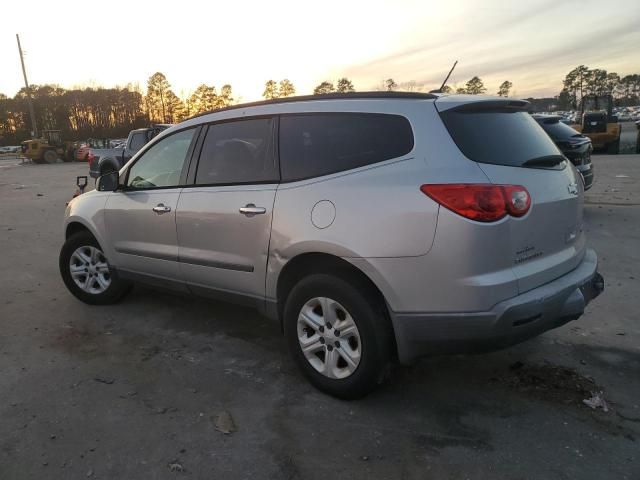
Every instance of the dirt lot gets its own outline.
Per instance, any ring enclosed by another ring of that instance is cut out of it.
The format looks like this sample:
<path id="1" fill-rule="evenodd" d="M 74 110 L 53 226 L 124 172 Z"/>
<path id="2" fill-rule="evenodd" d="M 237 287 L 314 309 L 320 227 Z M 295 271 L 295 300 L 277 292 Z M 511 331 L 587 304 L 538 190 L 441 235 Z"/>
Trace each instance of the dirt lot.
<path id="1" fill-rule="evenodd" d="M 595 156 L 596 185 L 587 198 L 586 217 L 591 244 L 598 252 L 607 288 L 580 320 L 508 350 L 485 355 L 428 358 L 411 368 L 396 368 L 391 381 L 364 401 L 342 402 L 318 393 L 304 381 L 291 364 L 277 327 L 249 309 L 174 296 L 139 287 L 120 305 L 105 307 L 86 306 L 68 294 L 58 274 L 57 257 L 62 240 L 61 223 L 64 206 L 73 190 L 75 175 L 87 172 L 84 164 L 24 165 L 0 161 L 0 479 L 112 479 L 235 478 L 312 479 L 316 478 L 437 479 L 640 479 L 640 205 L 640 156 Z M 581 401 L 601 390 L 609 410 L 592 410 Z M 224 412 L 230 413 L 237 430 L 227 435 L 218 430 L 233 428 Z"/>

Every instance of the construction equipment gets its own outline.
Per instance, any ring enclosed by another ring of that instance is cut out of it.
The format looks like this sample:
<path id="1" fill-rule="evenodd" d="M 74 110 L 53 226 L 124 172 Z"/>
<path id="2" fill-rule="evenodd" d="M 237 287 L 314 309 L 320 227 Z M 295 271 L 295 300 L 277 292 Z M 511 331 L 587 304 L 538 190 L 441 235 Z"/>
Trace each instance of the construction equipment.
<path id="1" fill-rule="evenodd" d="M 60 158 L 66 162 L 74 160 L 74 151 L 75 147 L 73 142 L 61 140 L 60 130 L 42 130 L 43 137 L 25 141 L 21 143 L 22 152 L 25 156 L 31 159 L 34 163 L 55 163 Z"/>
<path id="2" fill-rule="evenodd" d="M 616 116 L 612 115 L 613 99 L 611 95 L 588 95 L 583 98 L 582 103 L 581 125 L 571 125 L 571 127 L 591 139 L 594 149 L 604 149 L 610 154 L 618 154 L 619 150 L 621 130 L 621 126 Z"/>

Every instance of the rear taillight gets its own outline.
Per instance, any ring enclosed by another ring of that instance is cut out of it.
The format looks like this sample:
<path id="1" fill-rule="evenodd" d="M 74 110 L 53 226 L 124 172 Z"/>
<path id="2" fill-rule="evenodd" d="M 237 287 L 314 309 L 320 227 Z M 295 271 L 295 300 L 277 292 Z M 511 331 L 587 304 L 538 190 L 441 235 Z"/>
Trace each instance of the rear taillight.
<path id="1" fill-rule="evenodd" d="M 420 187 L 422 192 L 446 208 L 466 218 L 481 222 L 491 222 L 499 220 L 508 215 L 520 217 L 527 213 L 531 204 L 531 198 L 525 187 L 516 185 L 466 184 L 427 184 Z"/>

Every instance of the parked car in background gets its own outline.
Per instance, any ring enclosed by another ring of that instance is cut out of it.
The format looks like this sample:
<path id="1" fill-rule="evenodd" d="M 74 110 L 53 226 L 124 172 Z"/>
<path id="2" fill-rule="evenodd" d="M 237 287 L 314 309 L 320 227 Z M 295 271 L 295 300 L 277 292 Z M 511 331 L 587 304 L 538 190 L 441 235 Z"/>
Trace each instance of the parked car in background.
<path id="1" fill-rule="evenodd" d="M 161 133 L 122 168 L 100 177 L 96 189 L 69 201 L 64 220 L 65 242 L 59 257 L 60 274 L 71 293 L 88 304 L 109 304 L 123 298 L 134 280 L 253 306 L 280 324 L 296 364 L 315 387 L 343 399 L 364 396 L 382 380 L 392 359 L 407 364 L 423 355 L 503 348 L 581 317 L 587 304 L 604 289 L 594 250 L 587 248 L 583 222 L 583 187 L 579 175 L 527 111 L 528 101 L 472 95 L 437 95 L 402 92 L 361 92 L 298 97 L 235 106 L 195 117 Z"/>
<path id="2" fill-rule="evenodd" d="M 162 131 L 170 127 L 170 124 L 155 124 L 148 128 L 144 128 L 132 130 L 126 140 L 117 143 L 114 148 L 104 149 L 91 149 L 89 165 L 91 177 L 96 178 L 109 172 L 118 170 L 136 153 L 147 143 Z"/>
<path id="3" fill-rule="evenodd" d="M 21 153 L 21 146 L 3 146 L 5 147 L 0 147 L 0 154 L 16 154 Z"/>
<path id="4" fill-rule="evenodd" d="M 89 155 L 91 151 L 91 147 L 87 144 L 85 143 L 81 143 L 75 151 L 75 160 L 78 161 L 89 161 Z"/>
<path id="5" fill-rule="evenodd" d="M 593 149 L 591 140 L 567 125 L 562 121 L 562 117 L 555 115 L 550 115 L 534 114 L 533 117 L 542 127 L 562 152 L 575 166 L 582 176 L 584 183 L 584 189 L 587 190 L 593 185 L 594 175 L 594 171 L 591 156 Z"/>

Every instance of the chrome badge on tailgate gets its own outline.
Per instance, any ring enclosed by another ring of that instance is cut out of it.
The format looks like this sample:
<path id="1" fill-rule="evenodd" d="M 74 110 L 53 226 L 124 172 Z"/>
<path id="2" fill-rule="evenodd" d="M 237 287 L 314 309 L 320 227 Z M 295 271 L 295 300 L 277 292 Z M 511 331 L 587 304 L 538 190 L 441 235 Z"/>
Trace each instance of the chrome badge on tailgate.
<path id="1" fill-rule="evenodd" d="M 567 188 L 569 193 L 573 195 L 578 195 L 578 187 L 577 183 L 572 183 L 567 186 Z"/>

